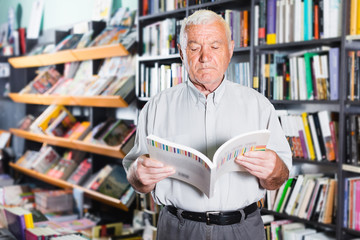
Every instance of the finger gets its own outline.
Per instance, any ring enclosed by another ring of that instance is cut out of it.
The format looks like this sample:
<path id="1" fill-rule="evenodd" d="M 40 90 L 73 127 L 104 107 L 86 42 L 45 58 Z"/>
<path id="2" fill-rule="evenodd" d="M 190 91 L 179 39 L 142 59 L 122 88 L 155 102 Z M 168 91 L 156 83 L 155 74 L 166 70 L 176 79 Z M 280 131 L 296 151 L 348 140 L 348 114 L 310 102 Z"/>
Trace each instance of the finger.
<path id="1" fill-rule="evenodd" d="M 249 151 L 244 153 L 244 156 L 247 157 L 255 158 L 264 159 L 268 157 L 268 154 L 269 152 L 262 150 L 256 151 L 257 150 L 253 151 Z"/>
<path id="2" fill-rule="evenodd" d="M 159 168 L 163 168 L 164 166 L 165 165 L 161 162 L 155 159 L 144 157 L 140 157 L 139 159 L 139 163 L 144 166 L 146 167 Z"/>

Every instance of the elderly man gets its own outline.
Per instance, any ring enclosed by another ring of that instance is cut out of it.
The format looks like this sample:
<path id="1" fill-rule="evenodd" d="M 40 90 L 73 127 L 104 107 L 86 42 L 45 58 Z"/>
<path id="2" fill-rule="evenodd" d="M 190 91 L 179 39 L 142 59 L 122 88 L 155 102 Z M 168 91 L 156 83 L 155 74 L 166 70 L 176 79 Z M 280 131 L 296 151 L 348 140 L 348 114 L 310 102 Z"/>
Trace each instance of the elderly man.
<path id="1" fill-rule="evenodd" d="M 157 235 L 159 239 L 261 239 L 265 239 L 263 223 L 256 202 L 264 196 L 265 189 L 277 189 L 288 177 L 291 166 L 291 152 L 272 105 L 264 96 L 251 89 L 226 80 L 224 74 L 232 57 L 234 45 L 231 36 L 229 27 L 223 19 L 214 12 L 206 10 L 199 10 L 184 20 L 181 28 L 179 49 L 181 58 L 188 72 L 189 81 L 166 90 L 154 97 L 144 106 L 139 117 L 136 140 L 133 148 L 125 158 L 123 162 L 129 182 L 138 192 L 151 193 L 157 203 L 166 206 L 160 211 Z M 247 172 L 232 172 L 224 175 L 216 182 L 214 196 L 209 198 L 193 186 L 169 177 L 176 172 L 171 166 L 167 166 L 147 155 L 146 136 L 153 134 L 179 144 L 190 146 L 204 153 L 211 159 L 217 148 L 230 138 L 240 134 L 261 129 L 269 129 L 271 133 L 266 151 L 251 151 L 237 159 L 236 163 L 244 167 Z"/>

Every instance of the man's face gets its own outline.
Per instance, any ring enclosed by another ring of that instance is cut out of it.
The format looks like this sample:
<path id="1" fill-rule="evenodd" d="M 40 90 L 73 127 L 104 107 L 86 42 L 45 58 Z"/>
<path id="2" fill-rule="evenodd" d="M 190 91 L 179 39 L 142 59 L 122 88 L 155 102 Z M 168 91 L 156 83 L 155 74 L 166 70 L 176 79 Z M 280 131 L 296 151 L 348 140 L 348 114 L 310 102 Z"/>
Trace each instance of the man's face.
<path id="1" fill-rule="evenodd" d="M 233 41 L 229 49 L 229 47 L 225 29 L 222 23 L 215 21 L 213 23 L 204 25 L 191 25 L 186 28 L 188 41 L 186 49 L 186 59 L 188 66 L 188 71 L 190 79 L 196 84 L 203 85 L 207 90 L 214 91 L 221 82 L 232 56 L 233 50 Z"/>

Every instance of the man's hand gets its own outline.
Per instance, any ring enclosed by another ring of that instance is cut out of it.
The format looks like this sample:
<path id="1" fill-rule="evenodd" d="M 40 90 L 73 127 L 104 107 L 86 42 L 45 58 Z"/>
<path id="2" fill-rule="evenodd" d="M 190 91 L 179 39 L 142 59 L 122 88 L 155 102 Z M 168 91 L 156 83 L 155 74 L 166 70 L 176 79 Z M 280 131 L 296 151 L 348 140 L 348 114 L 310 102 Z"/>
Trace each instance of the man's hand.
<path id="1" fill-rule="evenodd" d="M 170 176 L 175 173 L 175 169 L 173 167 L 164 165 L 162 162 L 152 159 L 147 155 L 142 155 L 130 166 L 129 173 L 127 177 L 129 182 L 133 187 L 136 190 L 143 193 L 147 193 L 151 191 L 155 188 L 156 183 Z"/>
<path id="2" fill-rule="evenodd" d="M 289 171 L 284 163 L 274 151 L 267 149 L 264 151 L 251 151 L 247 152 L 243 155 L 239 156 L 235 161 L 235 162 L 243 167 L 251 174 L 255 176 L 259 179 L 260 185 L 264 188 L 270 190 L 274 190 L 279 188 L 289 176 Z"/>

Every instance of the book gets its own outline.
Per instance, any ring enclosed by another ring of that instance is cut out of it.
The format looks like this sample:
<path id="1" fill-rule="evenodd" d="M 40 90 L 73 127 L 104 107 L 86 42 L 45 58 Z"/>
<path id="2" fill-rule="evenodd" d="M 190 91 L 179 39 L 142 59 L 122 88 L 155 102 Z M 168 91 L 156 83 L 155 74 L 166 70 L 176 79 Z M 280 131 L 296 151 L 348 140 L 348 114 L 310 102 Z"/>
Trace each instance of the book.
<path id="1" fill-rule="evenodd" d="M 76 122 L 76 119 L 65 107 L 61 112 L 52 122 L 45 130 L 45 133 L 48 135 L 53 136 L 57 136 L 61 137 L 65 135 L 67 131 L 69 131 L 73 126 Z"/>
<path id="2" fill-rule="evenodd" d="M 115 222 L 117 223 L 112 223 L 100 225 L 92 227 L 92 236 L 93 238 L 106 237 L 112 236 L 113 237 L 119 236 L 122 234 L 123 224 L 122 222 Z"/>
<path id="3" fill-rule="evenodd" d="M 91 173 L 91 159 L 87 158 L 88 159 L 84 159 L 69 177 L 67 180 L 67 182 L 78 185 L 82 185 L 90 175 Z"/>
<path id="4" fill-rule="evenodd" d="M 102 140 L 104 143 L 110 146 L 117 146 L 122 144 L 126 142 L 127 140 L 135 131 L 136 130 L 134 125 L 127 122 L 127 121 L 120 119 L 115 122 L 105 134 Z"/>
<path id="5" fill-rule="evenodd" d="M 189 183 L 199 189 L 210 198 L 213 196 L 215 182 L 219 177 L 228 172 L 235 171 L 244 171 L 244 169 L 233 161 L 238 157 L 248 151 L 264 151 L 270 135 L 270 130 L 258 130 L 233 137 L 218 148 L 214 155 L 213 160 L 211 160 L 206 156 L 200 152 L 190 147 L 171 142 L 153 135 L 149 135 L 147 138 L 147 145 L 150 157 L 158 160 L 168 165 L 172 166 L 176 169 L 176 173 L 170 177 Z"/>
<path id="6" fill-rule="evenodd" d="M 301 115 L 303 123 L 305 134 L 307 146 L 307 148 L 309 152 L 309 156 L 308 156 L 310 160 L 314 160 L 315 158 L 315 154 L 313 142 L 313 139 L 311 135 L 308 119 L 308 115 L 307 112 L 303 112 Z"/>
<path id="7" fill-rule="evenodd" d="M 117 166 L 114 166 L 110 173 L 104 180 L 100 185 L 97 190 L 99 192 L 108 196 L 114 197 L 115 198 L 120 199 L 122 195 L 123 195 L 130 185 L 128 181 L 127 180 L 126 173 L 123 167 L 119 165 L 115 165 Z"/>
<path id="8" fill-rule="evenodd" d="M 14 235 L 16 239 L 21 240 L 25 240 L 25 235 L 24 231 L 26 228 L 24 215 L 21 212 L 21 207 L 16 207 L 12 208 L 4 208 L 6 219 L 9 231 Z"/>
<path id="9" fill-rule="evenodd" d="M 326 152 L 327 160 L 330 161 L 334 161 L 336 160 L 335 151 L 335 147 L 331 137 L 330 122 L 330 114 L 327 110 L 323 110 L 318 112 L 318 116 L 320 124 L 323 140 Z"/>
<path id="10" fill-rule="evenodd" d="M 96 173 L 94 177 L 86 186 L 86 188 L 97 191 L 99 187 L 105 179 L 111 172 L 113 168 L 112 166 L 108 165 L 105 166 L 105 167 L 100 170 L 97 174 Z"/>
<path id="11" fill-rule="evenodd" d="M 269 44 L 275 44 L 276 42 L 276 0 L 268 0 L 266 4 L 267 9 L 266 16 L 267 17 L 266 24 L 266 43 Z"/>
<path id="12" fill-rule="evenodd" d="M 331 48 L 329 51 L 329 69 L 330 89 L 330 100 L 338 100 L 339 98 L 339 63 L 340 59 L 339 58 L 339 48 Z"/>
<path id="13" fill-rule="evenodd" d="M 60 157 L 58 153 L 50 146 L 46 146 L 42 148 L 34 161 L 33 163 L 32 161 L 31 169 L 41 173 L 45 173 L 55 164 L 60 160 Z"/>

